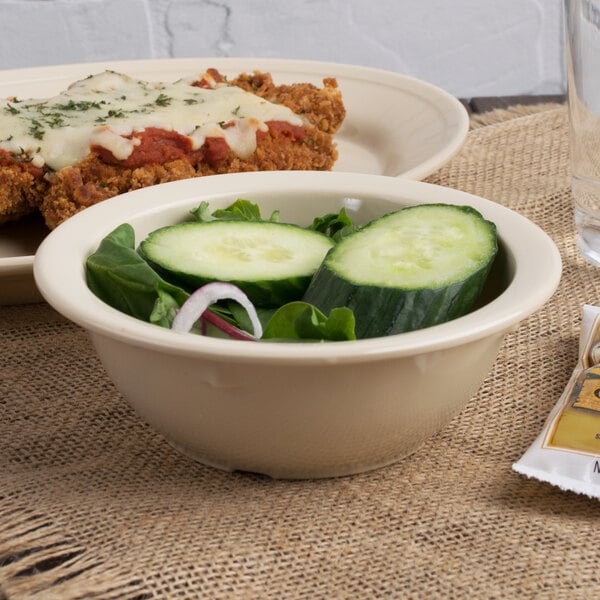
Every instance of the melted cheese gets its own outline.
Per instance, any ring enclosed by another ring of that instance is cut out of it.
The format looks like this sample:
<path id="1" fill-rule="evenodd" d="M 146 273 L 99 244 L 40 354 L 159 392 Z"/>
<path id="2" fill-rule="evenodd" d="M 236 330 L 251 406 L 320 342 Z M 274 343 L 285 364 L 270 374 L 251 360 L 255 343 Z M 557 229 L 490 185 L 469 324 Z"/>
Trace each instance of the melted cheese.
<path id="1" fill-rule="evenodd" d="M 59 95 L 46 99 L 21 100 L 17 98 L 0 101 L 0 148 L 40 166 L 46 165 L 54 171 L 76 163 L 89 154 L 90 145 L 97 145 L 107 149 L 119 160 L 126 160 L 140 139 L 127 139 L 131 134 L 152 127 L 175 131 L 190 138 L 194 149 L 200 148 L 207 137 L 223 137 L 234 152 L 243 158 L 252 154 L 256 147 L 256 131 L 267 131 L 266 121 L 283 121 L 299 126 L 304 124 L 301 118 L 285 106 L 274 104 L 236 87 L 212 82 L 213 87 L 207 89 L 191 86 L 189 81 L 181 80 L 174 83 L 146 82 L 115 72 L 107 71 L 76 82 Z"/>

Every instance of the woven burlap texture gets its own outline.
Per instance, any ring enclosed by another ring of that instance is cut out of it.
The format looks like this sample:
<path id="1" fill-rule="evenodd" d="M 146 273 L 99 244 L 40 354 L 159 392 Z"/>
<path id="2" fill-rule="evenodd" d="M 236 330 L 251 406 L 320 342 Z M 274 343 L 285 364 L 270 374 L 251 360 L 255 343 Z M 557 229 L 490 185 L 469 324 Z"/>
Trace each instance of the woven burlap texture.
<path id="1" fill-rule="evenodd" d="M 515 474 L 510 467 L 536 437 L 576 363 L 581 304 L 600 302 L 600 271 L 581 259 L 575 247 L 568 173 L 567 115 L 563 106 L 549 105 L 536 109 L 500 111 L 473 119 L 473 127 L 461 152 L 428 181 L 473 192 L 514 209 L 542 227 L 555 240 L 565 264 L 560 288 L 546 306 L 505 337 L 498 360 L 476 396 L 452 423 L 412 456 L 387 468 L 352 477 L 311 481 L 276 481 L 254 475 L 222 472 L 196 463 L 176 452 L 134 414 L 103 372 L 85 333 L 42 304 L 0 308 L 0 598 L 5 599 L 299 598 L 590 598 L 599 591 L 600 503 Z"/>

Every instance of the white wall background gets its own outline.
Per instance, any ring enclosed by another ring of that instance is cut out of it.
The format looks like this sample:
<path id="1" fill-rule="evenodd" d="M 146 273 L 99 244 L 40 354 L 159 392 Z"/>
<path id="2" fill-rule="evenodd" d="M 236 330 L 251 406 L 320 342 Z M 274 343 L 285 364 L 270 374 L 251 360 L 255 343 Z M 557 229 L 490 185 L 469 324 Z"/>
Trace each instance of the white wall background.
<path id="1" fill-rule="evenodd" d="M 365 65 L 409 74 L 435 84 L 460 97 L 525 94 L 552 94 L 565 92 L 562 23 L 562 0 L 0 0 L 0 69 L 108 60 L 176 57 L 245 56 L 311 59 Z"/>

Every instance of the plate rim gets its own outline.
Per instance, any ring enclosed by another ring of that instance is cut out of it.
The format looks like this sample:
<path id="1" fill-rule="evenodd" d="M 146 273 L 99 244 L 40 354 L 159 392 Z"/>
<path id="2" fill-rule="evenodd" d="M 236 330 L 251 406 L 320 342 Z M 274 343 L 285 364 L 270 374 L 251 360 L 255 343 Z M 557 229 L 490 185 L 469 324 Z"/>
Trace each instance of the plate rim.
<path id="1" fill-rule="evenodd" d="M 404 179 L 421 180 L 450 160 L 461 148 L 469 131 L 469 115 L 463 104 L 454 96 L 438 86 L 410 75 L 374 67 L 341 62 L 265 57 L 188 56 L 182 57 L 118 60 L 109 60 L 6 69 L 0 70 L 0 84 L 32 84 L 38 79 L 47 82 L 52 79 L 62 80 L 80 76 L 82 69 L 103 70 L 109 68 L 122 71 L 166 68 L 181 69 L 190 69 L 199 63 L 213 63 L 216 68 L 229 68 L 239 70 L 258 69 L 267 71 L 297 73 L 305 72 L 317 76 L 351 79 L 362 81 L 379 81 L 385 83 L 403 84 L 408 92 L 420 91 L 420 96 L 431 95 L 443 102 L 456 119 L 454 135 L 446 145 L 427 160 L 397 176 Z M 0 257 L 0 277 L 21 275 L 33 277 L 34 254 Z"/>

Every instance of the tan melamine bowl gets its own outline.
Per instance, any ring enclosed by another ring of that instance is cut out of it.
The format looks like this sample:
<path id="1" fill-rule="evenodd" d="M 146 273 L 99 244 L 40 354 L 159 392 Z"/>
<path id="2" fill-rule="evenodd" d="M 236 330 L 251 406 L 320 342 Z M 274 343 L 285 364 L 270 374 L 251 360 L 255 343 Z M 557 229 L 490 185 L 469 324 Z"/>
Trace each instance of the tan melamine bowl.
<path id="1" fill-rule="evenodd" d="M 150 187 L 103 202 L 76 215 L 52 232 L 40 246 L 34 261 L 34 278 L 44 298 L 59 312 L 88 330 L 109 377 L 138 414 L 176 447 L 200 462 L 224 469 L 257 472 L 280 478 L 310 478 L 353 474 L 392 463 L 413 452 L 459 412 L 479 388 L 495 360 L 504 335 L 546 302 L 558 285 L 561 269 L 560 255 L 550 238 L 530 221 L 501 205 L 452 189 L 390 177 L 349 173 L 296 172 L 268 172 L 206 177 Z M 360 341 L 328 343 L 250 343 L 179 334 L 129 317 L 104 304 L 86 288 L 83 263 L 105 235 L 125 221 L 133 225 L 138 243 L 150 230 L 185 219 L 189 210 L 208 199 L 212 208 L 224 207 L 240 197 L 259 203 L 265 215 L 279 208 L 282 220 L 306 225 L 316 216 L 345 207 L 361 223 L 408 204 L 439 202 L 471 205 L 497 225 L 501 250 L 489 279 L 481 306 L 465 317 L 420 331 Z"/>

